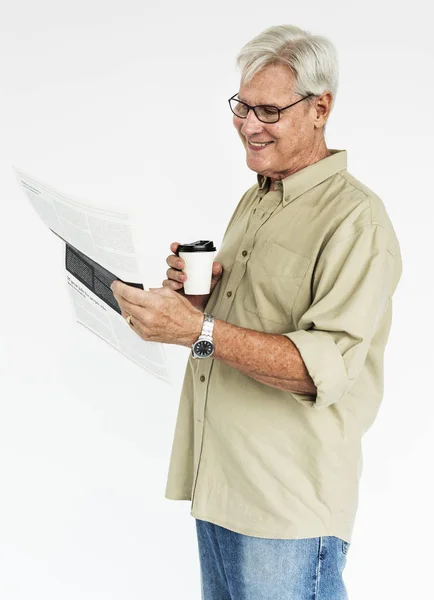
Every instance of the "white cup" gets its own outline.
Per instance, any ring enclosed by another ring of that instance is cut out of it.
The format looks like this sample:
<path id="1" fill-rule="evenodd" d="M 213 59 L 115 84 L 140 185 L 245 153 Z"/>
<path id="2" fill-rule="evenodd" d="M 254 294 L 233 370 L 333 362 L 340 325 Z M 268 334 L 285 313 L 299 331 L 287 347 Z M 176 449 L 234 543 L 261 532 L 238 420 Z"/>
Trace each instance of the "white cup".
<path id="1" fill-rule="evenodd" d="M 215 250 L 201 251 L 200 249 L 205 243 L 209 247 L 213 247 L 212 242 L 208 242 L 202 240 L 189 244 L 182 244 L 178 247 L 187 246 L 196 247 L 195 251 L 179 251 L 177 253 L 184 262 L 184 268 L 181 270 L 187 275 L 187 279 L 184 283 L 184 292 L 188 295 L 206 295 L 210 293 L 211 289 L 212 270 L 213 260 L 216 253 Z"/>

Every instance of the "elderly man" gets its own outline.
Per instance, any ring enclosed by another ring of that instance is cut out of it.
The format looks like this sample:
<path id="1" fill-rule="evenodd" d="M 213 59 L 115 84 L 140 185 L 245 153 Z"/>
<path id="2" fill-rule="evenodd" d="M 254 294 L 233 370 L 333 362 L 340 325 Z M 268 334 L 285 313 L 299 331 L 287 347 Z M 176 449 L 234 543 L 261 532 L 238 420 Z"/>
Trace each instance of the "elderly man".
<path id="1" fill-rule="evenodd" d="M 187 298 L 183 293 L 183 263 L 176 255 L 177 243 L 172 244 L 164 287 L 143 292 L 115 282 L 112 290 L 131 326 L 144 339 L 193 347 L 187 366 L 182 390 L 166 490 L 168 499 L 191 500 L 191 515 L 196 518 L 203 600 L 342 600 L 348 597 L 342 576 L 358 503 L 358 484 L 362 468 L 361 439 L 375 419 L 383 394 L 383 356 L 391 325 L 392 297 L 402 273 L 400 246 L 382 200 L 347 171 L 347 151 L 327 149 L 323 132 L 336 95 L 338 76 L 335 50 L 328 40 L 288 25 L 269 28 L 245 45 L 237 59 L 242 72 L 239 91 L 229 100 L 235 127 L 244 146 L 248 168 L 257 173 L 257 182 L 243 195 L 230 220 L 213 267 L 212 294 Z M 203 360 L 193 346 L 203 331 L 212 336 Z"/>

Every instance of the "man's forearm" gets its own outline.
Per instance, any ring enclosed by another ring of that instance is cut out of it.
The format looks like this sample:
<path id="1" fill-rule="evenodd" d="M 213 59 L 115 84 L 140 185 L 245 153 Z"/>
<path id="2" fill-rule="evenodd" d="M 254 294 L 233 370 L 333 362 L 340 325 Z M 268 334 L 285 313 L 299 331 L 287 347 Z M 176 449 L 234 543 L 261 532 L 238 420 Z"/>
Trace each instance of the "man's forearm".
<path id="1" fill-rule="evenodd" d="M 316 387 L 308 372 L 299 352 L 295 345 L 286 337 L 279 334 L 270 334 L 239 327 L 215 318 L 214 324 L 213 335 L 215 349 L 212 357 L 225 363 L 266 385 L 287 391 L 316 395 Z M 191 344 L 198 338 L 197 334 L 195 338 L 191 340 Z"/>

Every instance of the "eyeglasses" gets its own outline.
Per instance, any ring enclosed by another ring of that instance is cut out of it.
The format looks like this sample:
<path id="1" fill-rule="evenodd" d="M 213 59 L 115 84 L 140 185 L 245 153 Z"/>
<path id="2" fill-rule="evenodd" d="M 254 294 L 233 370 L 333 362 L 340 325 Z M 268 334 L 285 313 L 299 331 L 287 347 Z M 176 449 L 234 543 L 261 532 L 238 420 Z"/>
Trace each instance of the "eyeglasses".
<path id="1" fill-rule="evenodd" d="M 258 120 L 265 123 L 274 123 L 279 121 L 281 112 L 297 104 L 305 99 L 314 95 L 315 94 L 310 94 L 291 104 L 283 108 L 279 108 L 272 105 L 263 105 L 251 106 L 235 98 L 236 94 L 228 100 L 231 111 L 238 117 L 243 119 L 247 118 L 248 113 L 251 108 L 253 110 Z"/>

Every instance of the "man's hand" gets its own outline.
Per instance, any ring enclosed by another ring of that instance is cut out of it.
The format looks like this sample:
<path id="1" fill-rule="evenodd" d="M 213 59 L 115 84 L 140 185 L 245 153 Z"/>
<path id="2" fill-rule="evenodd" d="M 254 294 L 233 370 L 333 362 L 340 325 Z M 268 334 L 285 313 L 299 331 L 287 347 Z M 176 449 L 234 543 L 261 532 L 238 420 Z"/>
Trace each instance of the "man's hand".
<path id="1" fill-rule="evenodd" d="M 207 295 L 193 295 L 189 294 L 185 296 L 184 286 L 184 282 L 187 277 L 183 270 L 185 266 L 183 259 L 176 255 L 177 250 L 179 246 L 179 242 L 174 242 L 169 246 L 173 253 L 166 258 L 166 262 L 170 268 L 166 271 L 167 279 L 162 282 L 163 287 L 168 287 L 176 291 L 177 293 L 187 298 L 192 305 L 197 308 L 203 313 L 209 298 L 221 277 L 223 272 L 223 266 L 217 262 L 213 262 L 210 291 Z"/>
<path id="2" fill-rule="evenodd" d="M 202 328 L 204 317 L 203 312 L 192 306 L 188 299 L 167 287 L 152 288 L 148 291 L 135 288 L 116 280 L 111 286 L 114 296 L 120 307 L 124 318 L 131 314 L 130 327 L 144 340 L 179 345 L 190 347 L 199 336 Z"/>

